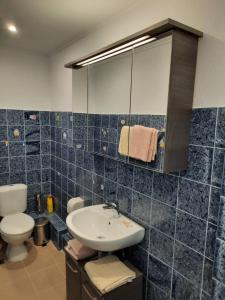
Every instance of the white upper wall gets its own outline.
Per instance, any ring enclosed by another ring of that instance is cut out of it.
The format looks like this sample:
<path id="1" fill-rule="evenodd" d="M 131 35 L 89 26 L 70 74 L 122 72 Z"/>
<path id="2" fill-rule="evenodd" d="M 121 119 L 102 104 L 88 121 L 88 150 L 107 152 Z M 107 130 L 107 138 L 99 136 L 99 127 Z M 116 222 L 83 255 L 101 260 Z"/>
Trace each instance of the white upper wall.
<path id="1" fill-rule="evenodd" d="M 32 53 L 33 52 L 22 51 L 14 49 L 0 48 L 0 108 L 38 110 L 51 110 L 50 73 L 50 62 L 48 57 Z"/>
<path id="2" fill-rule="evenodd" d="M 225 9 L 225 0 L 169 0 L 140 0 L 138 6 L 122 14 L 102 25 L 99 29 L 83 39 L 75 43 L 56 54 L 51 57 L 52 95 L 52 108 L 64 111 L 71 110 L 72 106 L 72 71 L 64 68 L 64 64 L 72 60 L 74 60 L 120 39 L 124 37 L 160 21 L 167 18 L 171 18 L 200 30 L 204 32 L 204 37 L 200 40 L 199 45 L 196 79 L 194 98 L 194 107 L 202 107 L 225 106 L 225 86 L 224 82 L 225 74 L 225 19 L 224 15 Z"/>

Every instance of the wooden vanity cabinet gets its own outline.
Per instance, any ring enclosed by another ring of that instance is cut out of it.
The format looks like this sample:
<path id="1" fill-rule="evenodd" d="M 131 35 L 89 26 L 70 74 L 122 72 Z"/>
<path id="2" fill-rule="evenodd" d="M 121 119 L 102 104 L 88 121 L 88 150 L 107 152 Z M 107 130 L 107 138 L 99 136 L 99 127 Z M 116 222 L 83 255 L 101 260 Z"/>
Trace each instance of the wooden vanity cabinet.
<path id="1" fill-rule="evenodd" d="M 84 265 L 89 260 L 77 261 L 71 257 L 69 253 L 66 252 L 66 282 L 67 296 L 67 300 L 122 300 L 126 299 L 133 300 L 142 300 L 143 294 L 143 274 L 127 261 L 124 261 L 125 264 L 136 273 L 136 278 L 131 282 L 121 286 L 104 295 L 100 293 L 90 280 L 84 269 Z"/>

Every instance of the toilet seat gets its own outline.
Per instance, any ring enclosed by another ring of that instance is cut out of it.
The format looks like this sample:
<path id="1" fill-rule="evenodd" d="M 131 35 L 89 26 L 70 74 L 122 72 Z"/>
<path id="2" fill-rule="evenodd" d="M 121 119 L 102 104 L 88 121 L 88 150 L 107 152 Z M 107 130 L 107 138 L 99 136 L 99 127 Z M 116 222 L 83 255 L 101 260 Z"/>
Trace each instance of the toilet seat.
<path id="1" fill-rule="evenodd" d="M 6 216 L 3 218 L 0 224 L 0 230 L 3 234 L 8 235 L 18 235 L 23 234 L 32 230 L 34 226 L 34 222 L 33 218 L 26 214 L 22 213 L 17 213 L 19 214 L 14 214 Z"/>

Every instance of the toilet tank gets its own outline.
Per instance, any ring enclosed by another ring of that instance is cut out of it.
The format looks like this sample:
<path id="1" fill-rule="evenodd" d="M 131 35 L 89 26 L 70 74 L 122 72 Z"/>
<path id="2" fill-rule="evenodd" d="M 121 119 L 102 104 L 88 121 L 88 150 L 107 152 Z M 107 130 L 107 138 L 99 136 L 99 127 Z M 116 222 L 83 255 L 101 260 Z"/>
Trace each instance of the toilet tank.
<path id="1" fill-rule="evenodd" d="M 0 186 L 0 216 L 4 217 L 4 216 L 12 214 L 24 212 L 26 210 L 27 206 L 27 185 L 23 184 L 15 184 L 11 185 L 8 185 Z"/>

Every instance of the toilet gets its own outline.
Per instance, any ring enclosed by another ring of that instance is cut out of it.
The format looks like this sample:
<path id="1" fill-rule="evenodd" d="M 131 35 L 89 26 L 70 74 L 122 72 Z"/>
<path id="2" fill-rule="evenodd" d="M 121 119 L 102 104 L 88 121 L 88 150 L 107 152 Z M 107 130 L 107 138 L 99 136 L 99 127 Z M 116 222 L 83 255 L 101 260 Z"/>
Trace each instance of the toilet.
<path id="1" fill-rule="evenodd" d="M 10 185 L 0 186 L 0 216 L 4 218 L 0 221 L 0 233 L 3 240 L 8 243 L 6 253 L 8 261 L 15 262 L 23 260 L 27 257 L 28 253 L 27 249 L 24 243 L 30 237 L 34 227 L 34 222 L 33 218 L 23 212 L 27 209 L 27 186 L 24 184 L 14 184 Z"/>

